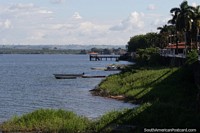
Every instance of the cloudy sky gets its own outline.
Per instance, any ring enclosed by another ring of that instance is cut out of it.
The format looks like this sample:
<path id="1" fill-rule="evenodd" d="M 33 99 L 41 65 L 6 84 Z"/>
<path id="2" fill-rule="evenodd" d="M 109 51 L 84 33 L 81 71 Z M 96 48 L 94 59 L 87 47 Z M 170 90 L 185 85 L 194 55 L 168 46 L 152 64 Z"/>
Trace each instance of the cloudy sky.
<path id="1" fill-rule="evenodd" d="M 174 7 L 178 7 L 183 0 L 0 0 L 0 44 L 9 45 L 17 44 L 26 45 L 28 44 L 32 45 L 41 44 L 80 44 L 84 45 L 88 44 L 121 45 L 126 45 L 131 36 L 138 34 L 144 34 L 148 32 L 158 32 L 156 27 L 163 26 L 171 18 L 169 10 Z M 200 0 L 188 0 L 189 5 L 200 5 Z"/>

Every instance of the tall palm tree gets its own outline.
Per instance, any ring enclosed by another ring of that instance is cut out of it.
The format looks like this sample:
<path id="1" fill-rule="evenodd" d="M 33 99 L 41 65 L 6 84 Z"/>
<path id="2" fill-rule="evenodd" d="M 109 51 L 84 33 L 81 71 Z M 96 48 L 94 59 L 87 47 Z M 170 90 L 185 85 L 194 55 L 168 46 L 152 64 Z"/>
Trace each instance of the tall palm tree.
<path id="1" fill-rule="evenodd" d="M 177 14 L 178 13 L 172 14 L 172 19 L 167 22 L 170 23 L 175 27 L 175 34 L 172 35 L 176 37 L 176 42 L 175 40 L 176 44 L 176 47 L 175 54 L 178 54 L 178 33 L 179 27 L 176 25 L 177 21 L 177 17 L 178 19 Z"/>
<path id="2" fill-rule="evenodd" d="M 197 44 L 199 40 L 198 41 L 198 37 L 200 33 L 200 6 L 197 6 L 194 11 L 193 24 L 193 29 L 195 33 L 194 35 L 196 42 L 196 46 L 197 48 Z"/>
<path id="3" fill-rule="evenodd" d="M 174 24 L 176 28 L 177 31 L 176 32 L 176 37 L 178 33 L 177 32 L 183 32 L 181 31 L 185 32 L 186 44 L 186 45 L 190 46 L 191 44 L 191 36 L 192 22 L 192 18 L 194 14 L 194 7 L 188 5 L 188 3 L 186 0 L 184 1 L 180 4 L 180 7 L 176 7 L 171 9 L 170 12 L 171 13 L 173 18 L 170 21 L 169 19 L 169 23 Z M 176 50 L 178 47 L 178 37 L 176 40 L 176 48 L 177 46 Z M 177 49 L 176 52 L 177 54 Z"/>

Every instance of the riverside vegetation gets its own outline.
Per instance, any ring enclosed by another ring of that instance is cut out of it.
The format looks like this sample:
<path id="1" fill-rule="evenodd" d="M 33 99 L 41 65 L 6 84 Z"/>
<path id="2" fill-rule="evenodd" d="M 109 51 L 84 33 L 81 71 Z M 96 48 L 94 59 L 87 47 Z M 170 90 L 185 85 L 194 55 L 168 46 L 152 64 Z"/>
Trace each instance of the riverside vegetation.
<path id="1" fill-rule="evenodd" d="M 126 109 L 119 111 L 112 111 L 95 120 L 90 120 L 82 116 L 78 116 L 72 112 L 61 110 L 41 109 L 19 117 L 14 117 L 10 120 L 1 124 L 1 130 L 8 132 L 18 131 L 23 132 L 39 131 L 42 132 L 68 132 L 72 133 L 83 132 L 81 133 L 110 132 L 116 131 L 123 132 L 132 132 L 133 130 L 136 132 L 142 132 L 144 128 L 158 127 L 161 128 L 196 128 L 200 127 L 200 114 L 197 109 L 197 100 L 198 89 L 194 82 L 191 66 L 194 61 L 194 54 L 190 54 L 193 56 L 188 56 L 187 64 L 181 67 L 162 66 L 151 66 L 155 59 L 151 58 L 144 58 L 140 65 L 131 66 L 127 68 L 121 73 L 107 77 L 99 86 L 93 93 L 103 96 L 109 97 L 112 96 L 124 96 L 124 101 L 128 102 L 137 103 L 138 107 L 131 109 Z M 155 55 L 149 55 L 146 57 L 151 57 L 158 58 Z M 144 55 L 140 56 L 144 57 Z"/>

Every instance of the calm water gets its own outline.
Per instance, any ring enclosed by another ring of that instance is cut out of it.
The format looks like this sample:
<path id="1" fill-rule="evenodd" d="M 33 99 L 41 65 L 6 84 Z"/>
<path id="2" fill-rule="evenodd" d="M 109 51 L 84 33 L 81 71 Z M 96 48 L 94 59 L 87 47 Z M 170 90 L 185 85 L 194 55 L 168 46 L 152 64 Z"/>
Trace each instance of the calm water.
<path id="1" fill-rule="evenodd" d="M 1 74 L 0 83 L 0 122 L 7 120 L 15 115 L 21 115 L 33 111 L 37 109 L 44 108 L 63 109 L 73 111 L 79 115 L 82 115 L 91 118 L 95 118 L 100 116 L 106 112 L 113 110 L 116 110 L 124 108 L 130 108 L 134 106 L 134 105 L 106 98 L 91 95 L 89 90 L 94 88 L 102 79 L 83 79 L 85 78 L 69 79 L 59 80 L 54 78 L 53 73 L 83 73 L 90 75 L 108 75 L 114 72 L 99 71 L 95 71 L 90 69 L 92 67 L 103 67 L 109 64 L 113 63 L 117 63 L 113 61 L 89 61 L 88 55 L 0 55 L 0 76 Z"/>

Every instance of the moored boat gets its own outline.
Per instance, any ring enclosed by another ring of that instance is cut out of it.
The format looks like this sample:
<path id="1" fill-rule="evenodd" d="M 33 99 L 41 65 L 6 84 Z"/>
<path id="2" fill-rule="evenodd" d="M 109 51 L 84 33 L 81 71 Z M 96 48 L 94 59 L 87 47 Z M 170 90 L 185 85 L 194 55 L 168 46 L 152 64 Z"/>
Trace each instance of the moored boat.
<path id="1" fill-rule="evenodd" d="M 95 70 L 106 70 L 106 68 L 104 67 L 93 67 L 90 69 Z"/>
<path id="2" fill-rule="evenodd" d="M 74 76 L 55 76 L 56 79 L 76 79 L 78 77 Z"/>
<path id="3" fill-rule="evenodd" d="M 107 71 L 120 71 L 120 68 L 117 66 L 116 66 L 112 65 L 114 66 L 109 66 L 104 70 Z"/>
<path id="4" fill-rule="evenodd" d="M 82 78 L 105 78 L 107 76 L 94 75 L 90 75 L 92 76 L 88 75 L 83 75 Z"/>
<path id="5" fill-rule="evenodd" d="M 52 74 L 54 75 L 56 79 L 74 79 L 78 77 L 81 77 L 85 74 L 83 73 L 81 74 Z"/>

